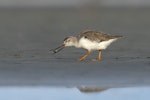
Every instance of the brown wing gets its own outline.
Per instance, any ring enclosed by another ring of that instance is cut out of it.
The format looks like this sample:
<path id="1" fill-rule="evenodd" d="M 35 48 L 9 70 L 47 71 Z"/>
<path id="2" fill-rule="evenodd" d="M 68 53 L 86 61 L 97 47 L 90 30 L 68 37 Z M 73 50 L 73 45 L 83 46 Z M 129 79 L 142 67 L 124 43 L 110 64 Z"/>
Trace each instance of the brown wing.
<path id="1" fill-rule="evenodd" d="M 96 42 L 106 41 L 110 39 L 118 38 L 121 36 L 114 36 L 107 34 L 103 32 L 92 31 L 88 30 L 89 31 L 84 31 L 80 33 L 78 37 L 81 38 L 83 37 L 88 39 L 92 41 L 98 41 Z"/>

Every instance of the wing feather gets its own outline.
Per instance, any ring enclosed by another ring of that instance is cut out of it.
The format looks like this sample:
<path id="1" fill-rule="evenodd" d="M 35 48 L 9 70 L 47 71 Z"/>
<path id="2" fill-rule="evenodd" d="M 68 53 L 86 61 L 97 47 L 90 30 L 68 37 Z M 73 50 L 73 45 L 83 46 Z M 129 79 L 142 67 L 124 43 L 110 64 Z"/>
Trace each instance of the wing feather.
<path id="1" fill-rule="evenodd" d="M 83 37 L 88 39 L 92 41 L 100 42 L 105 41 L 112 39 L 113 39 L 121 37 L 122 36 L 114 36 L 107 34 L 103 32 L 92 31 L 90 30 L 85 30 L 87 31 L 82 31 L 78 36 L 79 39 Z"/>

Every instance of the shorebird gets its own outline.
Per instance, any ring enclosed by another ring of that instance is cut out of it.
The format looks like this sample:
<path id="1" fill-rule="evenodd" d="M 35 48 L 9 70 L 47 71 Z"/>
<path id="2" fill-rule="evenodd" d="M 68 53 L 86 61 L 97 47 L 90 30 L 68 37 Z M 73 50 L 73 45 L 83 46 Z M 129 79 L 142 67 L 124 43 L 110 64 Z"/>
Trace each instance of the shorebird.
<path id="1" fill-rule="evenodd" d="M 101 59 L 101 51 L 106 49 L 111 43 L 122 37 L 123 36 L 114 35 L 110 35 L 103 32 L 100 32 L 88 30 L 89 31 L 83 31 L 78 35 L 76 37 L 72 36 L 66 37 L 64 40 L 63 44 L 60 46 L 54 49 L 49 50 L 52 51 L 54 53 L 56 53 L 63 49 L 65 47 L 73 46 L 77 48 L 83 48 L 87 50 L 87 53 L 78 60 L 80 61 L 84 61 L 91 53 L 91 52 L 96 50 L 98 51 L 98 55 L 97 59 L 93 59 L 93 61 L 100 61 Z"/>

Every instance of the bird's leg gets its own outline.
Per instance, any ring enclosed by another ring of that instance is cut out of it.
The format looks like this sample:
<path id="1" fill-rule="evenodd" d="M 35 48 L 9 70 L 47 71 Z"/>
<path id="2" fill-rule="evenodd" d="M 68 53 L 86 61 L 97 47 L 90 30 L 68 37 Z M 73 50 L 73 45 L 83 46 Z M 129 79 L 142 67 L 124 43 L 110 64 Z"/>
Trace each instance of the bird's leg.
<path id="1" fill-rule="evenodd" d="M 101 50 L 98 51 L 98 56 L 97 60 L 100 61 L 101 59 Z"/>
<path id="2" fill-rule="evenodd" d="M 98 55 L 97 59 L 92 59 L 92 61 L 100 61 L 101 59 L 101 50 L 98 50 Z"/>
<path id="3" fill-rule="evenodd" d="M 87 50 L 89 51 L 83 56 L 79 59 L 79 61 L 83 61 L 90 55 L 91 51 Z"/>

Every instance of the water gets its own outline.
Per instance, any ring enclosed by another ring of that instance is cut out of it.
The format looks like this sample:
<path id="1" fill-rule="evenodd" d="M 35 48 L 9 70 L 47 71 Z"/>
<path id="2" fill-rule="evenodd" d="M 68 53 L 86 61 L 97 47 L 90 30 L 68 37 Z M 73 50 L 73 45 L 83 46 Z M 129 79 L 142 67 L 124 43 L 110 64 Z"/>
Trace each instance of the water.
<path id="1" fill-rule="evenodd" d="M 86 91 L 87 89 L 82 87 L 82 91 L 78 88 L 74 88 L 56 87 L 1 87 L 0 90 L 0 99 L 5 100 L 42 100 L 79 100 L 102 100 L 123 100 L 149 100 L 150 96 L 149 94 L 150 92 L 150 87 L 132 87 L 108 88 L 104 89 L 104 88 L 99 91 Z M 99 87 L 96 89 L 100 89 L 100 87 Z M 88 89 L 88 90 L 92 89 L 93 88 Z M 96 87 L 94 88 L 93 86 L 94 90 Z"/>

